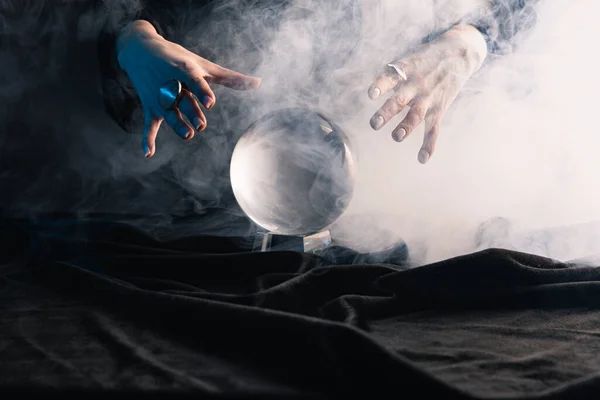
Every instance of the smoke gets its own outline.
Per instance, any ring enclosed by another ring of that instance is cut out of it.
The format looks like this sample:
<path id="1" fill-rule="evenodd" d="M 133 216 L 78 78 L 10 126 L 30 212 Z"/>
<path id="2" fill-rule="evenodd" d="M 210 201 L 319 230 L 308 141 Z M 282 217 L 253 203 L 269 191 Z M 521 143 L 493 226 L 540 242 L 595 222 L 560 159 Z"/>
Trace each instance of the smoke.
<path id="1" fill-rule="evenodd" d="M 347 213 L 374 214 L 375 224 L 386 227 L 407 242 L 416 263 L 426 263 L 487 247 L 505 247 L 565 260 L 599 252 L 598 224 L 593 222 L 600 219 L 598 180 L 600 161 L 597 155 L 598 136 L 592 115 L 599 83 L 593 71 L 596 64 L 593 49 L 598 30 L 594 17 L 599 5 L 591 1 L 582 1 L 575 7 L 564 1 L 549 1 L 538 4 L 538 22 L 513 53 L 494 60 L 471 79 L 445 118 L 436 151 L 427 165 L 419 165 L 416 160 L 423 136 L 423 126 L 418 129 L 402 144 L 393 143 L 390 134 L 394 124 L 378 132 L 370 131 L 368 120 L 377 105 L 368 106 L 352 121 L 355 144 L 361 151 L 360 176 L 352 209 Z M 356 236 L 352 239 L 368 248 L 382 239 Z"/>
<path id="2" fill-rule="evenodd" d="M 359 175 L 352 204 L 333 230 L 348 244 L 364 250 L 382 249 L 400 238 L 406 242 L 416 265 L 491 246 L 507 247 L 567 260 L 600 250 L 598 229 L 600 191 L 595 188 L 600 161 L 596 155 L 599 142 L 593 123 L 595 97 L 600 85 L 595 77 L 594 39 L 599 33 L 594 17 L 600 6 L 591 0 L 580 0 L 576 7 L 564 0 L 543 1 L 537 6 L 538 22 L 512 53 L 489 61 L 468 83 L 444 119 L 436 151 L 426 166 L 416 160 L 423 136 L 422 125 L 400 144 L 390 138 L 394 123 L 375 133 L 368 121 L 383 101 L 371 102 L 365 93 L 381 66 L 402 56 L 429 33 L 448 27 L 468 12 L 485 5 L 485 0 L 395 0 L 275 1 L 227 0 L 199 9 L 180 2 L 174 3 L 169 30 L 178 43 L 223 66 L 264 78 L 259 90 L 243 93 L 216 86 L 217 106 L 207 113 L 209 127 L 192 141 L 184 143 L 164 126 L 159 134 L 156 157 L 144 160 L 139 134 L 126 134 L 104 113 L 99 93 L 95 40 L 105 24 L 116 26 L 136 14 L 142 5 L 139 1 L 122 0 L 49 2 L 16 0 L 0 2 L 0 100 L 5 105 L 0 112 L 0 203 L 8 215 L 31 215 L 53 211 L 116 213 L 155 216 L 151 227 L 170 230 L 177 215 L 200 214 L 213 207 L 228 208 L 234 217 L 241 216 L 229 189 L 228 162 L 238 137 L 255 119 L 276 108 L 309 106 L 323 111 L 344 128 L 358 151 Z M 240 235 L 251 233 L 253 227 L 234 218 L 218 217 L 182 231 Z"/>

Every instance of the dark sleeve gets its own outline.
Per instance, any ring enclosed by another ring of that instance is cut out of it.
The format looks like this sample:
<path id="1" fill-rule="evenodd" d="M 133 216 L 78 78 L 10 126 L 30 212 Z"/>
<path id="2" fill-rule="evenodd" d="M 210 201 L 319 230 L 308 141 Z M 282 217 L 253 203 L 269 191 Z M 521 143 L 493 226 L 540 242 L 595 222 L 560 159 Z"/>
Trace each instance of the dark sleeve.
<path id="1" fill-rule="evenodd" d="M 491 7 L 484 7 L 467 15 L 453 25 L 464 24 L 472 25 L 480 31 L 486 40 L 489 55 L 500 55 L 510 53 L 517 45 L 523 34 L 528 32 L 535 24 L 537 20 L 537 15 L 535 6 L 540 0 L 491 0 Z M 428 42 L 434 40 L 453 27 L 451 26 L 443 30 L 434 32 L 425 38 L 423 42 Z"/>
<path id="2" fill-rule="evenodd" d="M 537 20 L 537 15 L 535 6 L 540 0 L 494 0 L 490 11 L 481 14 L 468 16 L 465 22 L 469 23 L 478 29 L 484 36 L 488 46 L 488 50 L 490 54 L 503 54 L 511 52 L 517 44 L 521 34 L 528 32 L 535 24 Z"/>

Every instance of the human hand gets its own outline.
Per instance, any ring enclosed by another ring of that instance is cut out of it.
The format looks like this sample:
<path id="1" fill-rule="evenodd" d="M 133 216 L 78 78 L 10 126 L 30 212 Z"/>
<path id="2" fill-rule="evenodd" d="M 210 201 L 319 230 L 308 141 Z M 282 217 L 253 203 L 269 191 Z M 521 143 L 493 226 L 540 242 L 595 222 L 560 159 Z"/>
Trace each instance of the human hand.
<path id="1" fill-rule="evenodd" d="M 247 76 L 227 69 L 209 61 L 189 51 L 180 45 L 168 41 L 158 34 L 153 26 L 148 21 L 138 20 L 128 25 L 120 34 L 117 40 L 117 51 L 119 64 L 129 77 L 140 99 L 144 112 L 144 129 L 142 143 L 145 156 L 152 157 L 156 150 L 155 140 L 163 119 L 182 139 L 189 140 L 194 136 L 194 132 L 205 130 L 207 121 L 200 104 L 207 110 L 215 106 L 216 98 L 209 84 L 213 83 L 240 90 L 256 89 L 260 84 L 260 78 Z M 171 79 L 179 80 L 184 86 L 181 100 L 176 108 L 165 110 L 159 104 L 159 88 Z"/>
<path id="2" fill-rule="evenodd" d="M 386 70 L 379 75 L 369 89 L 369 97 L 374 100 L 391 90 L 395 92 L 373 116 L 369 122 L 374 130 L 379 130 L 408 106 L 409 110 L 405 117 L 392 132 L 392 137 L 398 142 L 403 141 L 416 127 L 425 121 L 425 132 L 422 146 L 418 154 L 418 161 L 425 165 L 433 153 L 439 133 L 442 118 L 469 78 L 479 69 L 487 55 L 487 46 L 482 34 L 475 28 L 469 25 L 457 25 L 435 40 L 422 45 L 406 57 L 389 64 Z"/>

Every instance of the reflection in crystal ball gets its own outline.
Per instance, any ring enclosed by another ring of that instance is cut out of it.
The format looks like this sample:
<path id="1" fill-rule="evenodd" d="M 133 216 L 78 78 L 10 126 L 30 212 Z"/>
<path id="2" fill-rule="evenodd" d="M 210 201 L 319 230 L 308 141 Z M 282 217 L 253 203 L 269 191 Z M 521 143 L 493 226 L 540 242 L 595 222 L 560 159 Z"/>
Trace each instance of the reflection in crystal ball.
<path id="1" fill-rule="evenodd" d="M 298 108 L 279 110 L 266 115 L 249 127 L 236 144 L 231 161 L 231 182 L 234 194 L 242 210 L 257 224 L 271 233 L 286 235 L 306 235 L 318 232 L 338 219 L 349 205 L 353 193 L 355 177 L 355 163 L 348 138 L 339 128 L 316 111 Z"/>

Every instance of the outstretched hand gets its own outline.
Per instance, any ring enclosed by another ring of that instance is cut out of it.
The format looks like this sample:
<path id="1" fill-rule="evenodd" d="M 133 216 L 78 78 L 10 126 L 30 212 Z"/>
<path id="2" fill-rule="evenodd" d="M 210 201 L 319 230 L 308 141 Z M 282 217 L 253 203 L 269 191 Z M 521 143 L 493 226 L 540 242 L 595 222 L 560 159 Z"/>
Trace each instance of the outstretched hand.
<path id="1" fill-rule="evenodd" d="M 201 107 L 209 111 L 215 104 L 216 98 L 209 84 L 219 84 L 233 89 L 244 90 L 257 88 L 260 84 L 260 78 L 252 77 L 227 69 L 209 61 L 189 51 L 178 44 L 168 41 L 158 34 L 153 26 L 146 21 L 138 20 L 127 26 L 121 33 L 117 41 L 118 63 L 128 75 L 140 99 L 144 112 L 144 128 L 142 144 L 145 157 L 151 157 L 155 154 L 157 133 L 163 120 L 183 139 L 188 140 L 194 136 L 195 132 L 204 130 L 208 124 Z M 160 87 L 171 79 L 179 80 L 184 86 L 182 97 L 176 108 L 166 110 L 159 106 L 158 100 Z"/>
<path id="2" fill-rule="evenodd" d="M 481 66 L 487 54 L 487 47 L 482 34 L 475 28 L 469 25 L 457 25 L 435 40 L 422 45 L 405 58 L 393 62 L 379 75 L 369 89 L 368 96 L 374 100 L 390 91 L 394 92 L 373 116 L 370 123 L 373 130 L 379 130 L 408 106 L 409 110 L 405 117 L 393 130 L 392 137 L 398 142 L 403 141 L 416 127 L 425 121 L 425 132 L 422 146 L 418 154 L 418 159 L 423 165 L 429 160 L 434 151 L 436 142 L 440 132 L 440 124 L 447 110 L 467 81 Z"/>

